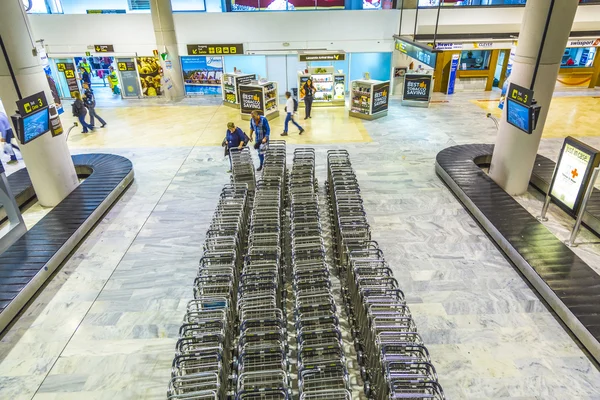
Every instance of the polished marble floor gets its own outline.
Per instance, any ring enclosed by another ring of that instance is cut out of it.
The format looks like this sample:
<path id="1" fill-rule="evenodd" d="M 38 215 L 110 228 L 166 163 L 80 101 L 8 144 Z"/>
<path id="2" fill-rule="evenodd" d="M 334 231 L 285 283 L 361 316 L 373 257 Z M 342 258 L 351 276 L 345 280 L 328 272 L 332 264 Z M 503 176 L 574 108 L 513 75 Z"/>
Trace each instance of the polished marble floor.
<path id="1" fill-rule="evenodd" d="M 227 163 L 219 146 L 229 119 L 246 127 L 234 109 L 187 100 L 183 105 L 167 106 L 155 102 L 141 107 L 98 108 L 98 112 L 109 125 L 87 136 L 73 129 L 68 141 L 73 153 L 110 152 L 126 156 L 134 162 L 136 181 L 0 340 L 0 398 L 45 400 L 98 399 L 164 399 L 179 325 L 189 298 L 204 235 L 222 185 L 228 182 Z M 326 150 L 343 147 L 349 150 L 359 179 L 372 229 L 406 294 L 418 326 L 429 349 L 449 399 L 600 400 L 600 372 L 552 314 L 433 172 L 436 153 L 453 144 L 494 142 L 496 128 L 477 101 L 498 96 L 473 93 L 437 98 L 429 109 L 404 108 L 393 98 L 388 118 L 367 122 L 349 118 L 342 109 L 314 109 L 314 118 L 304 122 L 308 134 L 298 137 L 292 128 L 288 149 L 307 144 L 317 148 L 320 180 L 324 180 Z M 559 94 L 563 112 L 591 113 L 597 91 L 579 91 L 576 96 Z M 550 125 L 539 152 L 555 160 L 560 146 L 560 137 Z M 585 253 L 589 263 L 598 259 L 598 239 L 584 232 L 576 252 Z M 570 221 L 552 206 L 549 225 L 559 235 L 566 235 Z M 539 196 L 534 191 L 518 199 L 533 212 L 541 205 Z M 597 129 L 588 129 L 583 140 L 600 147 Z M 272 122 L 274 137 L 282 130 L 283 117 Z"/>

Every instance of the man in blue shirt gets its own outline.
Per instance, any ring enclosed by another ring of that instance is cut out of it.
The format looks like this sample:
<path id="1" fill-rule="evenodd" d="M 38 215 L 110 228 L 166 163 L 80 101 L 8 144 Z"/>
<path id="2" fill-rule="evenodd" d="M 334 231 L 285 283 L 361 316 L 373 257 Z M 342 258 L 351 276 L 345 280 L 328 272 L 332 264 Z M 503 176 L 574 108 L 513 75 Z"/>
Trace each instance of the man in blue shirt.
<path id="1" fill-rule="evenodd" d="M 263 116 L 257 111 L 253 111 L 251 114 L 250 131 L 250 139 L 252 142 L 254 133 L 256 133 L 255 149 L 258 150 L 260 162 L 260 165 L 257 171 L 261 171 L 263 167 L 267 144 L 269 139 L 270 133 L 270 127 L 267 119 Z"/>
<path id="2" fill-rule="evenodd" d="M 231 155 L 232 151 L 238 151 L 242 149 L 246 143 L 245 142 L 245 135 L 243 131 L 232 122 L 229 122 L 227 125 L 226 137 L 225 138 L 227 148 L 230 162 L 230 170 L 227 172 L 231 172 L 232 168 L 232 162 Z"/>

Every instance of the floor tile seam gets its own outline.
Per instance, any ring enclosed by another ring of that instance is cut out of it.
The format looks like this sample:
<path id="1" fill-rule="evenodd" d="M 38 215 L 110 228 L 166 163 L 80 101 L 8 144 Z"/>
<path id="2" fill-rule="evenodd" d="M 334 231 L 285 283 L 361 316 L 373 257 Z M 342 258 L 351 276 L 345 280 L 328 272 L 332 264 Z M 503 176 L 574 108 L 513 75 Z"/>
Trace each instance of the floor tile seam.
<path id="1" fill-rule="evenodd" d="M 94 304 L 97 302 L 99 297 L 114 274 L 121 264 L 123 260 L 128 253 L 156 209 L 179 173 L 189 158 L 195 147 L 196 146 L 192 146 L 171 179 L 161 195 L 146 218 L 144 222 L 116 264 L 109 277 L 107 278 L 88 308 L 66 343 L 56 358 L 33 394 L 31 400 L 35 398 L 49 375 L 64 352 L 71 342 L 76 333 L 89 313 Z"/>

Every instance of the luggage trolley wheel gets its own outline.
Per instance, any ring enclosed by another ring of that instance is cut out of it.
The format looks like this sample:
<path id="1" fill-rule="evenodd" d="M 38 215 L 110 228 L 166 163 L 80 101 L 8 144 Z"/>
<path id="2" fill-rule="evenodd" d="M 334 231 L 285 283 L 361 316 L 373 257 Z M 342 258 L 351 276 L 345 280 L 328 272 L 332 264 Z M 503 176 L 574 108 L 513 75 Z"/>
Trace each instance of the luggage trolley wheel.
<path id="1" fill-rule="evenodd" d="M 365 366 L 361 366 L 360 369 L 360 373 L 361 377 L 364 382 L 368 382 L 369 380 L 369 376 L 368 374 Z"/>
<path id="2" fill-rule="evenodd" d="M 371 390 L 371 387 L 369 382 L 367 381 L 365 381 L 364 386 L 364 390 L 365 394 L 369 399 L 373 399 L 375 398 Z"/>

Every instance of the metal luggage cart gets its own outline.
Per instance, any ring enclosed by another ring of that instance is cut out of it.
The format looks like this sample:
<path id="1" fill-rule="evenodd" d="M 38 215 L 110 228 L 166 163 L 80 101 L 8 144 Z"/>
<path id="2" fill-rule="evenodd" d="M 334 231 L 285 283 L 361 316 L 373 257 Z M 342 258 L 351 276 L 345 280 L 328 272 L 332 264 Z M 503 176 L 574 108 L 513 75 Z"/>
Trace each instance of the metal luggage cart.
<path id="1" fill-rule="evenodd" d="M 323 241 L 319 210 L 318 184 L 315 175 L 315 154 L 313 149 L 298 149 L 294 152 L 293 165 L 290 174 L 288 189 L 288 201 L 290 208 L 290 249 L 292 268 L 292 288 L 294 292 L 294 317 L 297 336 L 297 353 L 298 385 L 301 399 L 310 398 L 350 398 L 348 373 L 337 309 L 333 295 L 329 267 L 325 262 L 326 253 Z"/>
<path id="2" fill-rule="evenodd" d="M 444 399 L 443 390 L 437 382 L 437 375 L 430 359 L 429 353 L 416 332 L 416 327 L 402 292 L 377 243 L 371 240 L 370 228 L 363 205 L 360 189 L 347 152 L 343 151 L 329 151 L 327 157 L 327 190 L 334 242 L 335 254 L 342 268 L 345 287 L 342 291 L 347 301 L 347 308 L 354 338 L 366 394 L 371 398 L 382 399 Z"/>
<path id="3" fill-rule="evenodd" d="M 247 184 L 230 184 L 223 188 L 203 246 L 203 256 L 199 263 L 198 272 L 193 285 L 194 299 L 188 303 L 176 346 L 176 353 L 172 366 L 172 377 L 168 389 L 168 399 L 222 399 L 226 397 L 229 385 L 234 338 L 232 334 L 232 328 L 235 323 L 237 298 L 235 288 L 239 278 L 239 270 L 242 264 L 248 225 L 250 220 L 249 215 L 250 195 Z"/>

